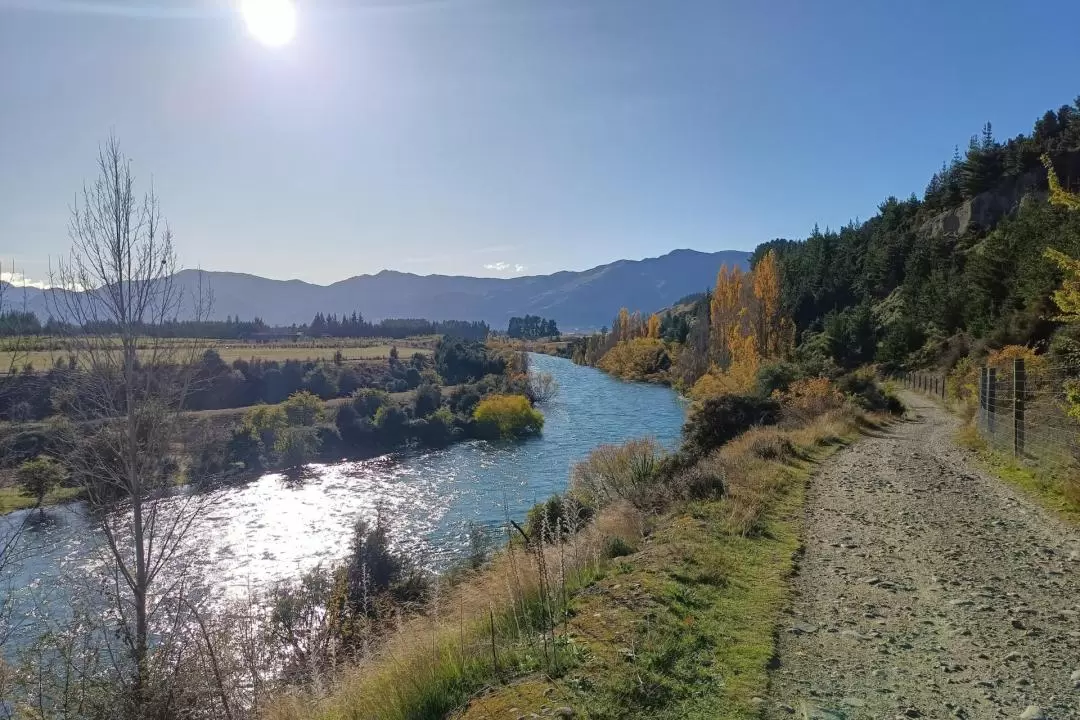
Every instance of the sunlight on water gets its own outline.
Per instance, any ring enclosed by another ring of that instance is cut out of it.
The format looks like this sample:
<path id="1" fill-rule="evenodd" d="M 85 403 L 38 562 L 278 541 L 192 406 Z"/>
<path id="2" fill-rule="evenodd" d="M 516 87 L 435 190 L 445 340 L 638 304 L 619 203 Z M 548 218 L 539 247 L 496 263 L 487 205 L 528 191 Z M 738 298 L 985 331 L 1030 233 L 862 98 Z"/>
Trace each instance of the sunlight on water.
<path id="1" fill-rule="evenodd" d="M 357 517 L 374 519 L 379 512 L 388 521 L 394 543 L 433 570 L 444 568 L 467 552 L 469 523 L 479 523 L 497 535 L 507 516 L 520 521 L 531 505 L 565 489 L 571 465 L 596 446 L 649 435 L 670 447 L 677 442 L 684 414 L 684 403 L 668 388 L 619 382 L 600 372 L 548 356 L 533 355 L 533 370 L 553 373 L 560 385 L 559 395 L 544 407 L 545 427 L 541 437 L 502 445 L 470 440 L 440 451 L 387 456 L 367 461 L 312 465 L 303 481 L 291 481 L 279 474 L 268 474 L 253 481 L 215 491 L 188 534 L 188 548 L 197 575 L 217 597 L 237 596 L 275 581 L 292 578 L 319 564 L 332 564 L 346 555 L 351 528 Z M 44 592 L 64 587 L 76 574 L 89 575 L 102 562 L 98 532 L 79 506 L 51 509 L 29 534 L 28 557 L 14 583 L 27 607 Z"/>

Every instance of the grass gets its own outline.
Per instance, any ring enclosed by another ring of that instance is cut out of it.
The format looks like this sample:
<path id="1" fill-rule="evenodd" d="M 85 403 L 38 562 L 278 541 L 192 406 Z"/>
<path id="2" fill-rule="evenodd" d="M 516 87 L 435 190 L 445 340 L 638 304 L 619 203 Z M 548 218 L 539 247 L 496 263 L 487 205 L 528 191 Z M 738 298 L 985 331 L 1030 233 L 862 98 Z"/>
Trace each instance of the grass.
<path id="1" fill-rule="evenodd" d="M 26 495 L 18 487 L 1 487 L 0 492 L 0 515 L 34 507 L 36 503 L 35 498 Z M 48 493 L 43 500 L 43 505 L 48 506 L 76 500 L 82 492 L 80 488 L 56 488 Z"/>
<path id="2" fill-rule="evenodd" d="M 683 503 L 661 515 L 647 516 L 624 503 L 609 507 L 565 546 L 544 548 L 549 593 L 538 592 L 543 575 L 520 549 L 501 553 L 492 566 L 450 589 L 431 615 L 405 622 L 377 656 L 349 669 L 319 690 L 301 691 L 274 699 L 264 716 L 272 720 L 360 720 L 364 718 L 432 719 L 450 716 L 465 720 L 552 714 L 553 708 L 570 707 L 582 718 L 755 718 L 758 698 L 766 692 L 775 633 L 798 546 L 806 482 L 816 464 L 859 433 L 856 415 L 833 413 L 797 430 L 759 429 L 740 437 L 704 461 L 704 472 L 723 473 L 728 483 L 726 496 Z M 544 644 L 544 616 L 555 621 L 546 626 L 549 640 Z M 498 668 L 490 653 L 492 641 L 497 646 Z"/>
<path id="3" fill-rule="evenodd" d="M 857 435 L 855 422 L 833 415 L 798 431 L 754 430 L 730 444 L 705 463 L 724 464 L 730 490 L 725 498 L 691 502 L 659 518 L 655 530 L 639 553 L 616 561 L 613 571 L 576 595 L 570 606 L 569 641 L 583 652 L 583 663 L 558 680 L 536 676 L 477 698 L 458 716 L 462 720 L 515 716 L 512 707 L 526 715 L 558 702 L 589 718 L 757 718 L 759 701 L 767 693 L 767 668 L 774 651 L 774 631 L 787 597 L 787 582 L 797 550 L 806 483 L 815 465 Z M 786 448 L 776 459 L 762 459 L 773 454 L 765 448 Z"/>
<path id="4" fill-rule="evenodd" d="M 199 352 L 211 348 L 217 351 L 225 362 L 230 363 L 238 359 L 247 360 L 256 358 L 268 361 L 301 360 L 331 360 L 339 350 L 346 361 L 382 359 L 388 358 L 392 347 L 396 346 L 400 354 L 405 358 L 417 352 L 428 354 L 432 352 L 432 342 L 426 338 L 410 338 L 396 343 L 385 339 L 334 339 L 299 341 L 292 343 L 248 343 L 240 341 L 208 340 L 198 340 Z M 26 351 L 17 352 L 11 349 L 0 349 L 0 369 L 6 370 L 15 359 L 17 371 L 29 362 L 35 370 L 47 370 L 52 368 L 57 360 L 66 361 L 68 356 L 59 342 L 43 338 L 29 340 Z M 180 352 L 190 345 L 179 339 L 162 343 Z"/>
<path id="5" fill-rule="evenodd" d="M 1080 483 L 1075 476 L 1065 475 L 1034 462 L 1023 462 L 1006 453 L 994 449 L 980 434 L 972 423 L 967 423 L 957 432 L 956 441 L 960 445 L 974 451 L 980 463 L 987 471 L 1024 491 L 1040 505 L 1074 526 L 1080 526 Z"/>

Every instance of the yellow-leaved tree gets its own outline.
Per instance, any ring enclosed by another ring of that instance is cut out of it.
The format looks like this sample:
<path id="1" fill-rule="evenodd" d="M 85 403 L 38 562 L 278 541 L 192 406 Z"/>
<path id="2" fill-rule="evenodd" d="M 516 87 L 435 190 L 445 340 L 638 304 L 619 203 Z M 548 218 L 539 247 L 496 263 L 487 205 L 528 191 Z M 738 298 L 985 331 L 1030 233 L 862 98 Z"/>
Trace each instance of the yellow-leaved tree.
<path id="1" fill-rule="evenodd" d="M 659 315 L 654 313 L 649 317 L 647 325 L 647 337 L 651 339 L 660 339 L 660 329 L 661 321 Z"/>
<path id="2" fill-rule="evenodd" d="M 781 314 L 781 286 L 779 268 L 775 251 L 769 250 L 762 259 L 758 261 L 752 273 L 753 283 L 753 291 L 756 302 L 754 310 L 754 324 L 760 350 L 766 357 L 782 357 L 789 349 L 785 347 L 787 334 L 784 324 L 784 319 Z"/>
<path id="3" fill-rule="evenodd" d="M 1050 203 L 1074 210 L 1080 209 L 1080 194 L 1073 193 L 1066 190 L 1061 186 L 1051 160 L 1048 154 L 1044 154 L 1041 158 L 1043 164 L 1047 171 L 1048 181 L 1050 192 Z"/>
<path id="4" fill-rule="evenodd" d="M 710 305 L 711 343 L 711 351 L 713 362 L 721 371 L 726 371 L 732 360 L 729 341 L 740 322 L 740 312 L 742 304 L 743 275 L 738 265 L 729 271 L 725 264 L 720 269 L 712 295 Z"/>

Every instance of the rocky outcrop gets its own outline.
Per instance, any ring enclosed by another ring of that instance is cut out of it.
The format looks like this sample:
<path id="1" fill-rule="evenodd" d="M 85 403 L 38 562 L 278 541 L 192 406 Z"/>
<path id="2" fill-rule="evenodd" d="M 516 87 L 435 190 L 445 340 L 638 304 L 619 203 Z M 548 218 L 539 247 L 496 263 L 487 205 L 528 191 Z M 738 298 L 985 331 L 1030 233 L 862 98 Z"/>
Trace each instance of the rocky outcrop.
<path id="1" fill-rule="evenodd" d="M 948 211 L 942 213 L 928 221 L 922 228 L 923 232 L 935 237 L 959 237 L 972 228 L 988 229 L 993 227 L 1004 217 L 1017 209 L 1022 198 L 1030 194 L 1045 199 L 1047 195 L 1047 185 L 1045 173 L 1032 172 L 1011 179 L 1007 183 L 991 191 L 985 192 Z"/>

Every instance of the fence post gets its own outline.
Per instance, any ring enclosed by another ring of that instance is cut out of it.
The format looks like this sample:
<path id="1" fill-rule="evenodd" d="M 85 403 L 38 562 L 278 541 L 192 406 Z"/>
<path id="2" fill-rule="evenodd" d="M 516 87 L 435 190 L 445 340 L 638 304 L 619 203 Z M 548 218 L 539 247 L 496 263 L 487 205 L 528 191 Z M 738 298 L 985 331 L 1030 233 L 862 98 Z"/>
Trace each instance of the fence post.
<path id="1" fill-rule="evenodd" d="M 996 392 L 997 372 L 996 368 L 989 368 L 987 371 L 987 421 L 988 435 L 993 436 L 995 431 L 996 417 Z"/>
<path id="2" fill-rule="evenodd" d="M 1023 457 L 1024 449 L 1024 413 L 1025 409 L 1024 400 L 1024 395 L 1026 391 L 1026 370 L 1024 361 L 1021 357 L 1013 360 L 1013 428 L 1014 432 L 1013 443 L 1014 457 Z"/>
<path id="3" fill-rule="evenodd" d="M 986 407 L 987 367 L 980 367 L 979 372 L 978 395 L 978 407 L 977 426 L 981 428 L 985 427 L 986 415 Z"/>
<path id="4" fill-rule="evenodd" d="M 942 401 L 945 402 L 946 398 L 947 374 L 943 374 L 941 378 L 941 386 L 940 391 Z"/>

